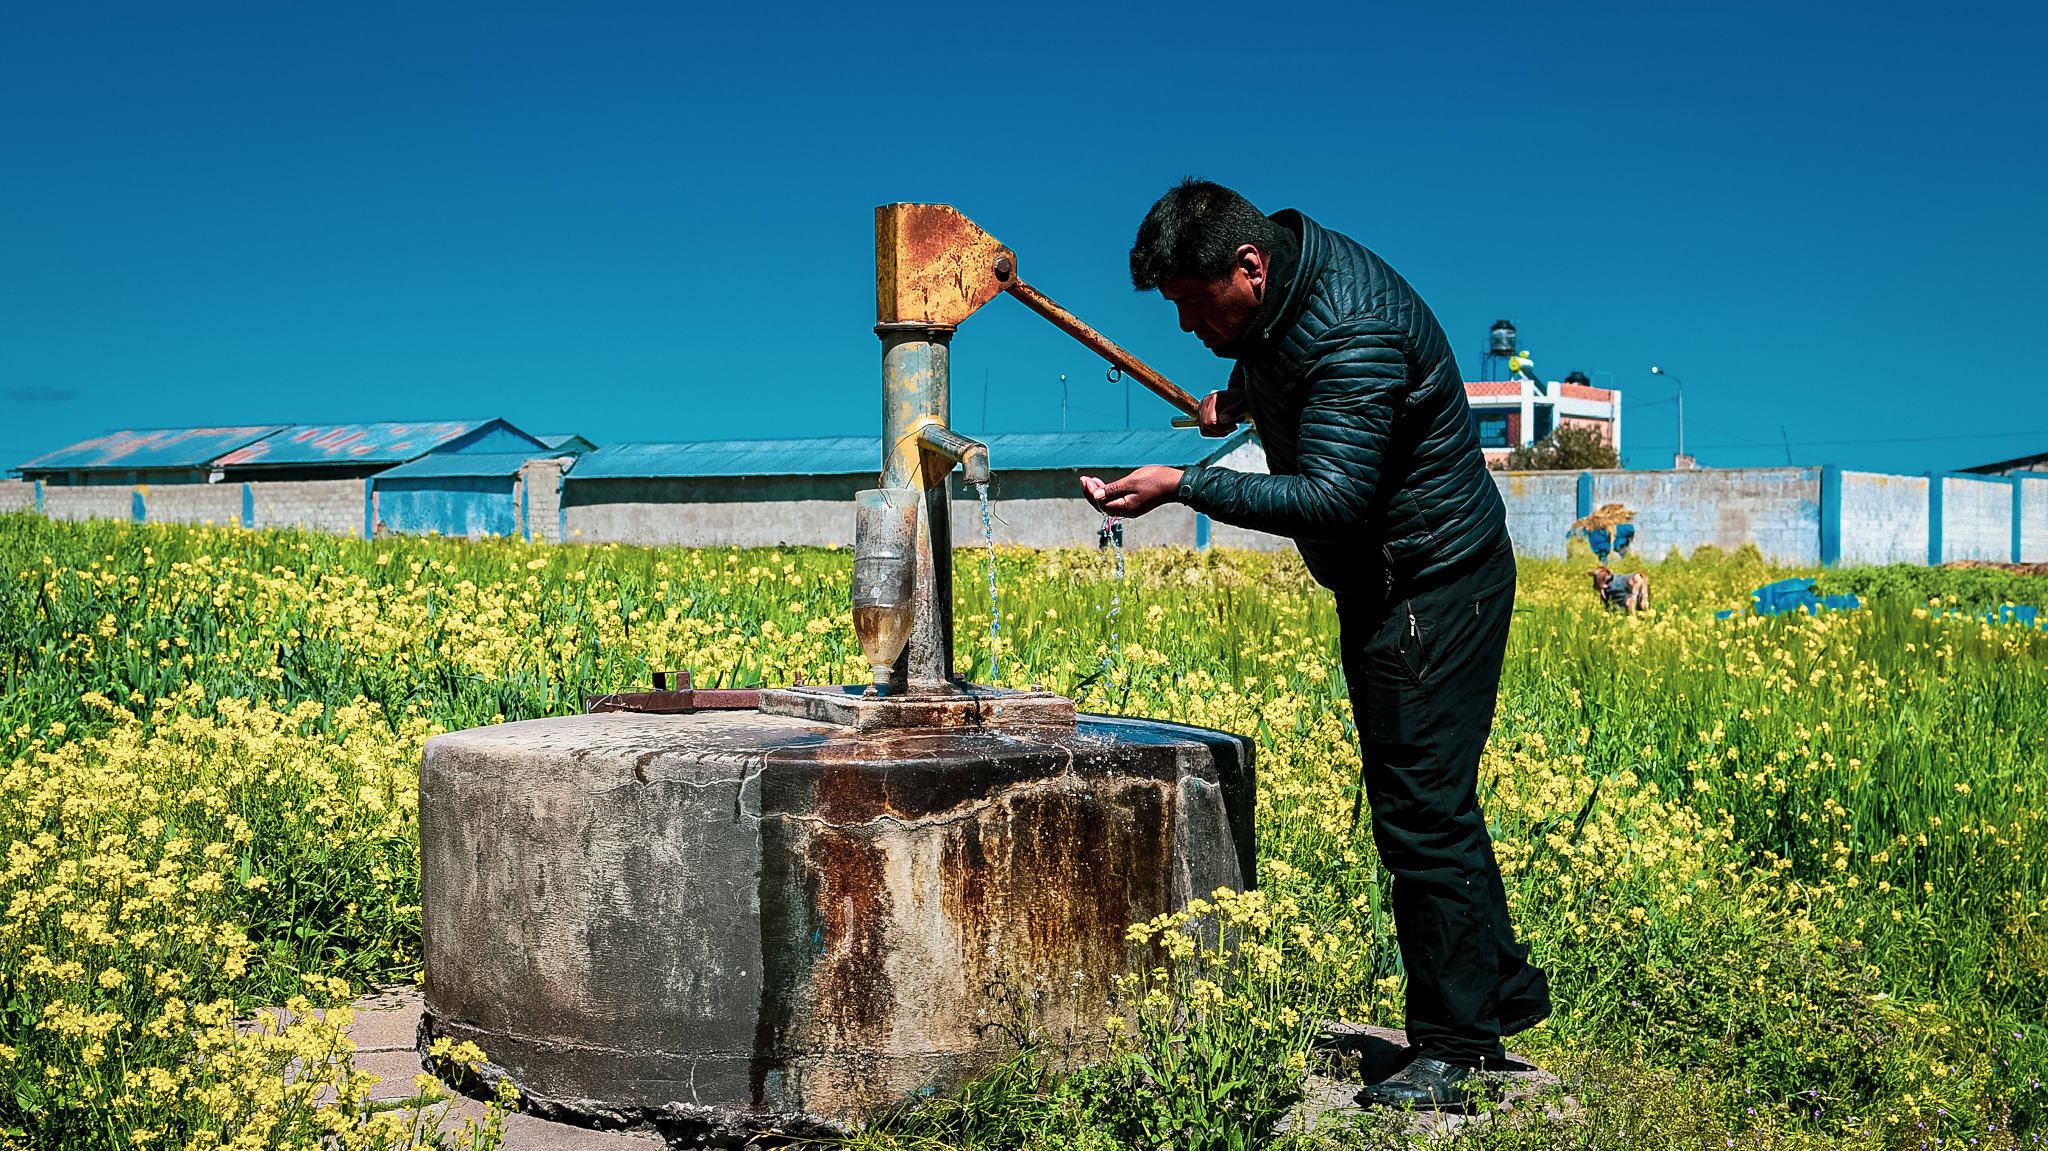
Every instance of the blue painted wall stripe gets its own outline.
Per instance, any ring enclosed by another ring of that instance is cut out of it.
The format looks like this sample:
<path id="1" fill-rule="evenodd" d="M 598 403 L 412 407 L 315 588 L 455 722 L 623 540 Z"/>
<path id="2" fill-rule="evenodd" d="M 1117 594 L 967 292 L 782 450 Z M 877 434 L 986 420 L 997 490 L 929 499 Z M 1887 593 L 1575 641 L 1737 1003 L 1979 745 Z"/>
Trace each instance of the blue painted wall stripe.
<path id="1" fill-rule="evenodd" d="M 1941 566 L 1943 551 L 1943 517 L 1944 473 L 1930 472 L 1927 476 L 1929 482 L 1928 491 L 1928 566 Z"/>
<path id="2" fill-rule="evenodd" d="M 242 513 L 241 526 L 246 529 L 254 527 L 254 502 L 253 489 L 249 483 L 242 483 L 241 503 Z"/>
<path id="3" fill-rule="evenodd" d="M 1582 519 L 1593 514 L 1593 494 L 1594 478 L 1590 471 L 1582 471 L 1578 477 L 1577 488 L 1577 518 Z"/>
<path id="4" fill-rule="evenodd" d="M 146 499 L 143 487 L 139 485 L 131 491 L 131 516 L 134 523 L 142 523 L 146 521 Z"/>
<path id="5" fill-rule="evenodd" d="M 38 514 L 44 513 L 44 481 L 39 479 L 34 482 L 34 491 L 35 509 Z"/>
<path id="6" fill-rule="evenodd" d="M 1840 562 L 1842 542 L 1842 487 L 1841 470 L 1838 465 L 1828 464 L 1822 466 L 1820 481 L 1820 556 L 1823 566 L 1834 566 Z"/>
<path id="7" fill-rule="evenodd" d="M 1195 518 L 1195 547 L 1199 550 L 1206 550 L 1210 546 L 1211 536 L 1211 520 L 1207 514 L 1197 512 Z"/>
<path id="8" fill-rule="evenodd" d="M 532 543 L 532 532 L 529 507 L 530 485 L 523 474 L 519 480 L 519 524 L 523 542 Z"/>
<path id="9" fill-rule="evenodd" d="M 364 522 L 362 538 L 366 540 L 374 539 L 375 503 L 374 477 L 367 477 L 364 482 Z"/>
<path id="10" fill-rule="evenodd" d="M 2017 564 L 2022 562 L 2023 548 L 2023 532 L 2024 484 L 2016 478 L 2012 485 L 2010 562 Z"/>

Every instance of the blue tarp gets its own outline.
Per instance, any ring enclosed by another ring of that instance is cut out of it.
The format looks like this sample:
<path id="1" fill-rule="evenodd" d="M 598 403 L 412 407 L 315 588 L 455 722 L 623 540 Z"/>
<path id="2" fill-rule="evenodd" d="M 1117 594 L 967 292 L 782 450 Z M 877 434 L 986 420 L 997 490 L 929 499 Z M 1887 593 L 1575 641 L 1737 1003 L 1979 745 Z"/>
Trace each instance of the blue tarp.
<path id="1" fill-rule="evenodd" d="M 1803 608 L 1811 615 L 1825 610 L 1853 610 L 1861 607 L 1860 600 L 1854 594 L 1822 596 L 1815 593 L 1816 580 L 1808 578 L 1791 578 L 1762 586 L 1751 593 L 1755 612 L 1763 616 L 1774 616 L 1796 612 Z M 1734 610 L 1716 612 L 1716 618 L 1725 619 L 1736 615 Z"/>
<path id="2" fill-rule="evenodd" d="M 1770 616 L 1795 612 L 1804 607 L 1813 615 L 1822 610 L 1851 610 L 1861 607 L 1860 602 L 1855 595 L 1820 596 L 1815 593 L 1816 580 L 1806 578 L 1793 578 L 1768 584 L 1755 590 L 1752 595 L 1758 614 Z"/>
<path id="3" fill-rule="evenodd" d="M 1860 600 L 1854 594 L 1822 596 L 1815 594 L 1816 581 L 1807 578 L 1792 578 L 1765 585 L 1751 593 L 1757 615 L 1772 616 L 1796 612 L 1803 607 L 1812 615 L 1825 610 L 1853 610 L 1861 607 Z M 2048 629 L 2048 619 L 2034 606 L 2005 604 L 1978 615 L 1952 610 L 1936 610 L 1937 615 L 1972 615 L 1991 625 L 2010 624 Z M 1717 619 L 1731 618 L 1737 613 L 1731 609 L 1715 613 Z"/>

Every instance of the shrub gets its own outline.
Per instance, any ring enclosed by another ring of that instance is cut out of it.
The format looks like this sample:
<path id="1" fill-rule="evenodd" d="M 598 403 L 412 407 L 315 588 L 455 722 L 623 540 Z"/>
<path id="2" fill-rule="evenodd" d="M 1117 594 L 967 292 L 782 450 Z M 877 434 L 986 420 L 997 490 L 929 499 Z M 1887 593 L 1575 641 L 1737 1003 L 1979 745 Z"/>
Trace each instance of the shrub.
<path id="1" fill-rule="evenodd" d="M 1620 467 L 1618 452 L 1595 429 L 1565 423 L 1531 445 L 1516 447 L 1492 466 L 1499 470 L 1518 471 L 1604 469 Z"/>

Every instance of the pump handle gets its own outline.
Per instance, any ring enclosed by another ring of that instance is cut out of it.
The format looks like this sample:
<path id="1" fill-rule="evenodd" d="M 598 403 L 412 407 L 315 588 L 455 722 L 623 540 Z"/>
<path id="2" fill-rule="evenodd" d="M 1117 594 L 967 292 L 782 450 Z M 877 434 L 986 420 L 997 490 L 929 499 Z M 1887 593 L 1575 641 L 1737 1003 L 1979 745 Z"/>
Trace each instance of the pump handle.
<path id="1" fill-rule="evenodd" d="M 1192 416 L 1198 410 L 1198 401 L 1154 369 L 1109 339 L 1016 275 L 1014 265 L 1008 256 L 998 256 L 994 262 L 994 273 L 1003 290 L 1082 343 L 1178 409 Z"/>

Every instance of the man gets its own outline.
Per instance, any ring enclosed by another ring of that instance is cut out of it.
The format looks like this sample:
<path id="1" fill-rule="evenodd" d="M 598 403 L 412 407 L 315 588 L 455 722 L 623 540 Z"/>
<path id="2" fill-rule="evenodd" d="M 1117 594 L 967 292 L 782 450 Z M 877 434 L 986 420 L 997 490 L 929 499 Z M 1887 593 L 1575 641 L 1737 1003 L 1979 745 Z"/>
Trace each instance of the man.
<path id="1" fill-rule="evenodd" d="M 1202 432 L 1222 436 L 1247 415 L 1254 420 L 1272 474 L 1251 474 L 1213 467 L 1144 467 L 1112 483 L 1084 476 L 1083 489 L 1098 510 L 1128 518 L 1173 501 L 1227 523 L 1294 538 L 1312 574 L 1337 596 L 1343 661 L 1362 744 L 1364 782 L 1380 857 L 1393 876 L 1392 900 L 1408 988 L 1406 1007 L 1411 1061 L 1398 1075 L 1359 1093 L 1362 1104 L 1463 1107 L 1473 1071 L 1503 1065 L 1502 1040 L 1550 1015 L 1547 979 L 1513 937 L 1501 878 L 1475 791 L 1479 759 L 1490 728 L 1512 610 L 1515 569 L 1502 500 L 1484 464 L 1459 372 L 1442 329 L 1420 296 L 1374 252 L 1290 209 L 1267 218 L 1229 188 L 1190 178 L 1161 196 L 1140 226 L 1130 257 L 1133 283 L 1141 292 L 1156 289 L 1178 309 L 1180 326 L 1234 366 L 1227 389 L 1201 401 Z"/>

